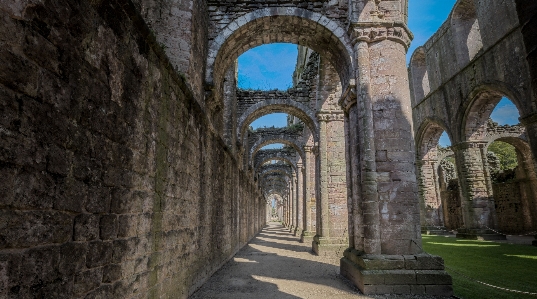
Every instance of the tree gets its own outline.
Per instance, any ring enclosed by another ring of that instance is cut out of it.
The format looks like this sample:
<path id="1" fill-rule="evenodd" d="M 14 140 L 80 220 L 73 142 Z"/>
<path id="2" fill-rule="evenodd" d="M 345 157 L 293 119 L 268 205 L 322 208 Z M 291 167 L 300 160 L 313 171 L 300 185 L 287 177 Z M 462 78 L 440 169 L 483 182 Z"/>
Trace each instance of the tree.
<path id="1" fill-rule="evenodd" d="M 517 156 L 515 147 L 505 142 L 499 141 L 495 141 L 488 147 L 488 151 L 492 152 L 499 158 L 500 162 L 500 170 L 510 170 L 515 168 L 518 164 Z"/>

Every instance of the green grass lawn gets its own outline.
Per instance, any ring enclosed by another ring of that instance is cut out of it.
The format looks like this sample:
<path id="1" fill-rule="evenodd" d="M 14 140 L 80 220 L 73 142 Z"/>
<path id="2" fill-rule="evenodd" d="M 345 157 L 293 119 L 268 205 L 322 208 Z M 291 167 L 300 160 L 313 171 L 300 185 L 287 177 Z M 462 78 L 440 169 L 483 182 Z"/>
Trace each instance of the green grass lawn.
<path id="1" fill-rule="evenodd" d="M 514 299 L 537 298 L 537 296 L 518 294 L 494 289 L 469 280 L 454 271 L 461 273 L 479 281 L 506 288 L 537 293 L 537 247 L 533 246 L 505 244 L 492 242 L 457 239 L 449 237 L 423 235 L 423 247 L 428 253 L 443 257 L 446 265 L 446 270 L 453 278 L 454 295 L 466 299 Z"/>

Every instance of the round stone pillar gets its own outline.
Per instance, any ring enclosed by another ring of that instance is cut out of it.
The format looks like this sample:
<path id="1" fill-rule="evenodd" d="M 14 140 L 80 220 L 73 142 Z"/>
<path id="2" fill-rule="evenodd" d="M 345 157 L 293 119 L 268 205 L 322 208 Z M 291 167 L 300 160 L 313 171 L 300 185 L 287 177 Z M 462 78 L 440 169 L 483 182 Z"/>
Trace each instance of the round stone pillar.
<path id="1" fill-rule="evenodd" d="M 486 142 L 462 142 L 451 147 L 454 152 L 457 163 L 457 169 L 459 173 L 459 181 L 462 196 L 461 200 L 462 214 L 464 223 L 464 227 L 457 230 L 457 238 L 488 240 L 505 240 L 507 236 L 496 233 L 492 229 L 496 228 L 496 214 L 490 179 L 490 175 L 488 172 L 488 164 L 486 156 Z"/>
<path id="2" fill-rule="evenodd" d="M 340 257 L 348 244 L 348 218 L 347 214 L 346 189 L 338 188 L 338 177 L 343 176 L 343 167 L 344 163 L 342 155 L 337 151 L 344 148 L 343 144 L 337 146 L 336 136 L 335 131 L 343 130 L 343 113 L 341 110 L 329 111 L 324 111 L 320 110 L 317 114 L 320 129 L 319 136 L 319 145 L 318 149 L 319 153 L 319 196 L 316 207 L 317 211 L 316 228 L 316 234 L 312 243 L 312 249 L 317 254 L 327 255 Z M 345 138 L 340 134 L 339 139 Z M 328 145 L 330 140 L 331 146 Z"/>
<path id="3" fill-rule="evenodd" d="M 294 235 L 299 237 L 302 233 L 304 227 L 303 223 L 304 207 L 303 209 L 304 203 L 304 193 L 303 189 L 304 181 L 304 172 L 303 163 L 299 162 L 297 164 L 297 176 L 296 199 L 297 197 L 296 204 L 296 218 L 297 220 Z"/>
<path id="4" fill-rule="evenodd" d="M 452 295 L 452 279 L 444 270 L 442 259 L 424 253 L 421 244 L 420 212 L 415 171 L 415 147 L 408 77 L 405 54 L 410 42 L 410 34 L 404 23 L 380 22 L 362 22 L 354 24 L 351 29 L 355 55 L 357 80 L 354 91 L 352 85 L 344 92 L 340 103 L 345 110 L 347 119 L 347 155 L 352 165 L 347 168 L 351 195 L 349 205 L 353 219 L 350 219 L 349 230 L 352 234 L 350 244 L 341 261 L 341 274 L 353 282 L 365 294 L 379 294 L 386 293 Z M 370 15 L 375 18 L 380 15 L 380 9 L 378 14 Z M 367 1 L 372 5 L 379 2 Z"/>
<path id="5" fill-rule="evenodd" d="M 303 191 L 303 229 L 300 241 L 304 243 L 312 242 L 315 234 L 312 230 L 312 220 L 311 201 L 316 197 L 311 195 L 314 194 L 315 186 L 315 157 L 312 146 L 304 146 L 304 152 L 305 160 L 303 166 L 303 180 L 304 184 Z"/>

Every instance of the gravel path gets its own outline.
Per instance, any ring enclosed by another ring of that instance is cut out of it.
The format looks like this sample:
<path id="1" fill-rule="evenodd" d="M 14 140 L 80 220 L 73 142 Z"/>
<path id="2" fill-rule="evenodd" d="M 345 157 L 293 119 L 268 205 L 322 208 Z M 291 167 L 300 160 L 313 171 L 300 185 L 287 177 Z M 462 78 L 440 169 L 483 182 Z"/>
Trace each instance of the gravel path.
<path id="1" fill-rule="evenodd" d="M 298 242 L 299 238 L 294 236 L 279 223 L 270 223 L 267 227 L 208 280 L 197 292 L 192 295 L 191 299 L 227 298 L 240 299 L 266 299 L 320 298 L 356 299 L 365 298 L 433 298 L 421 296 L 396 296 L 392 295 L 371 297 L 362 295 L 351 283 L 339 274 L 339 263 L 334 259 L 314 255 L 311 251 L 311 244 L 303 244 Z"/>

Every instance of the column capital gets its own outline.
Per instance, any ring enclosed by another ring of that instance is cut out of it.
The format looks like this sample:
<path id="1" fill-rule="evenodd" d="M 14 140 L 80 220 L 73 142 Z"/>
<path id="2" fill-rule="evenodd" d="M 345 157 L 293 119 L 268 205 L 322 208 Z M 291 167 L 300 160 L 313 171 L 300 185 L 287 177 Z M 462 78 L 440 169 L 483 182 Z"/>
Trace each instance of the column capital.
<path id="1" fill-rule="evenodd" d="M 317 156 L 319 153 L 319 147 L 320 146 L 317 145 L 313 146 L 312 151 L 315 156 Z"/>
<path id="2" fill-rule="evenodd" d="M 326 111 L 320 110 L 316 115 L 319 122 L 344 121 L 344 114 L 342 110 L 330 111 Z"/>
<path id="3" fill-rule="evenodd" d="M 357 103 L 356 86 L 355 80 L 354 79 L 350 81 L 352 81 L 347 87 L 345 91 L 342 95 L 338 103 L 342 108 L 345 113 L 348 114 L 350 108 Z"/>
<path id="4" fill-rule="evenodd" d="M 352 24 L 349 31 L 353 45 L 361 41 L 369 43 L 384 40 L 391 40 L 400 43 L 408 50 L 410 43 L 413 38 L 413 35 L 404 22 L 386 22 L 380 21 L 378 22 L 361 22 Z"/>
<path id="5" fill-rule="evenodd" d="M 486 147 L 488 143 L 487 141 L 464 141 L 457 144 L 452 145 L 450 148 L 454 151 L 467 149 L 472 148 L 481 148 L 479 149 L 486 148 Z"/>

